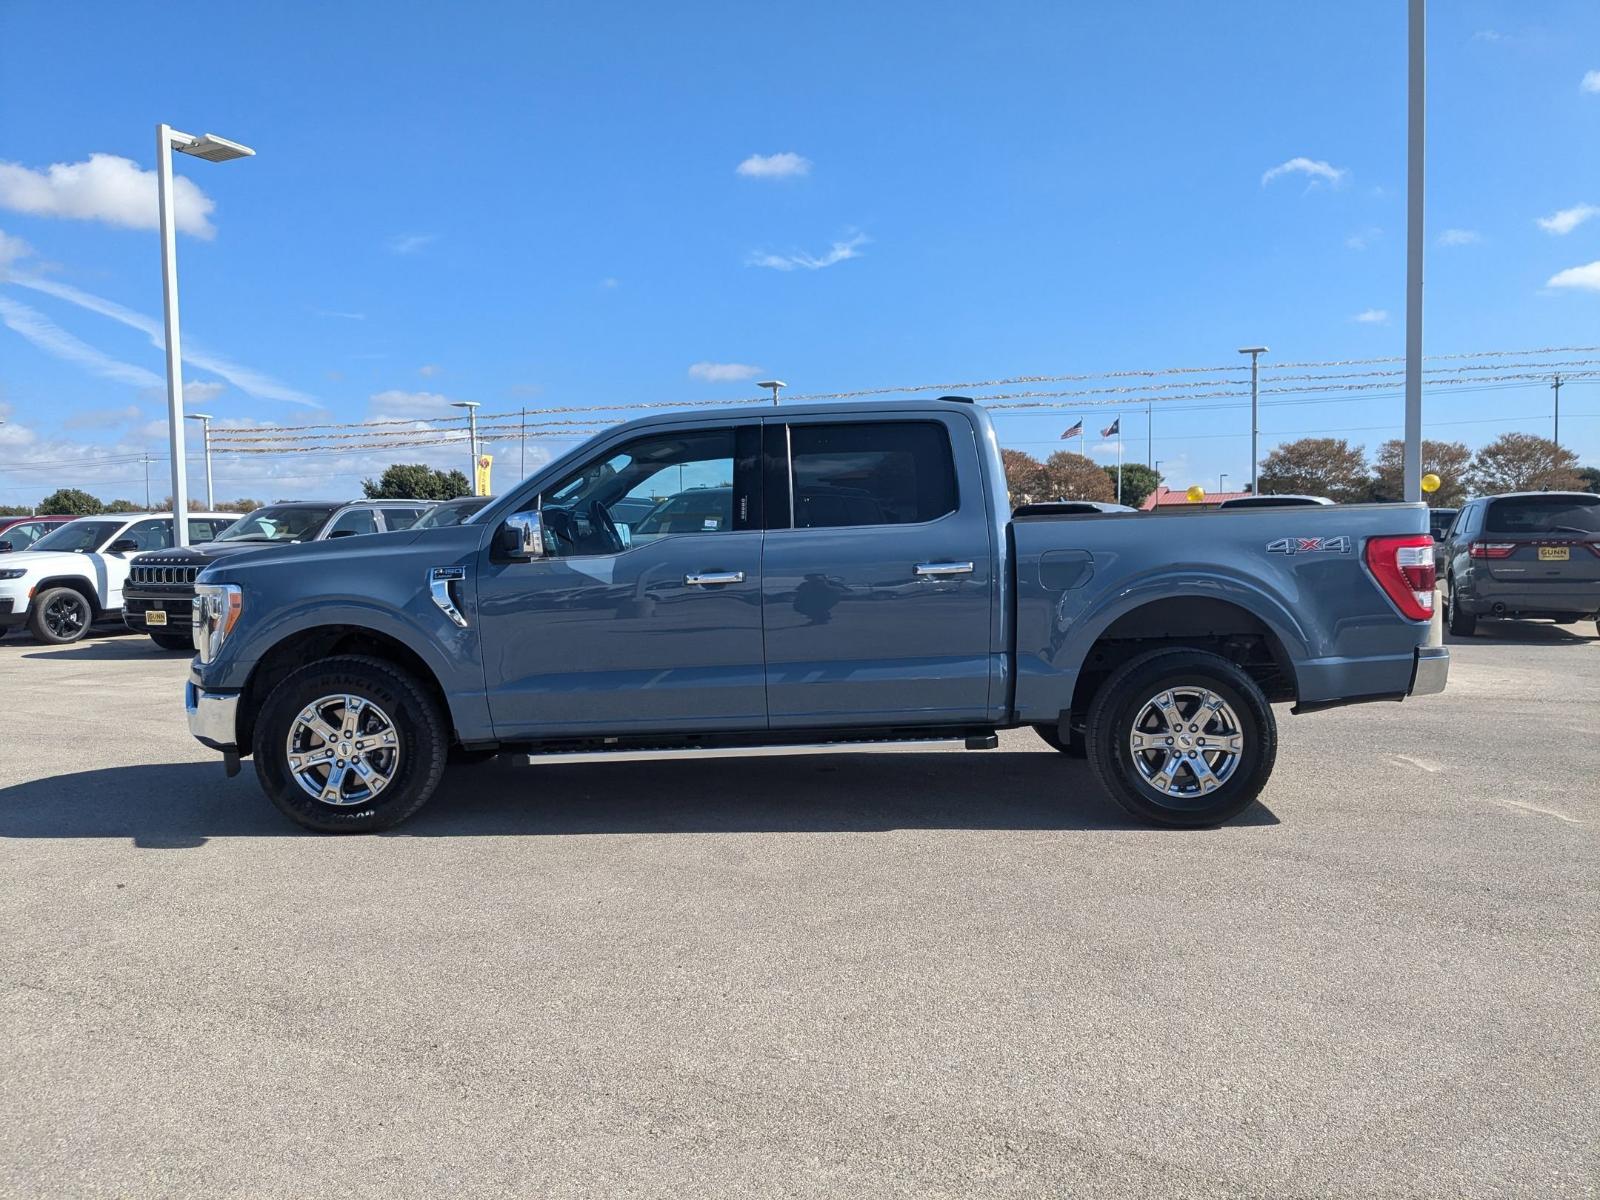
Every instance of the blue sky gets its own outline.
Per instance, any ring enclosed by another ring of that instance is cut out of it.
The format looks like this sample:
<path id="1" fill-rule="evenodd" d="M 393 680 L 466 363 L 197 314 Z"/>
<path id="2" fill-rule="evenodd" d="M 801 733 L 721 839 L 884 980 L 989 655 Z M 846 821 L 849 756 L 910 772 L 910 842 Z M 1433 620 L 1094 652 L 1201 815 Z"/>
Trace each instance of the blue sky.
<path id="1" fill-rule="evenodd" d="M 152 185 L 155 122 L 246 141 L 258 157 L 220 166 L 178 157 L 189 191 L 178 253 L 194 401 L 225 422 L 299 424 L 442 413 L 453 398 L 506 408 L 740 397 L 771 372 L 805 391 L 1229 363 L 1237 346 L 1264 342 L 1278 362 L 1379 357 L 1403 351 L 1405 7 L 1401 4 L 683 4 L 59 4 L 14 0 L 0 10 L 0 504 L 28 502 L 61 483 L 142 499 L 143 468 L 118 457 L 154 453 L 157 498 L 165 493 L 161 352 L 141 326 L 161 313 Z M 1600 345 L 1600 264 L 1600 197 L 1600 5 L 1464 2 L 1431 6 L 1427 351 Z M 349 495 L 389 457 L 465 463 L 464 449 L 216 461 L 220 494 Z M 1248 475 L 1247 412 L 1160 409 L 1155 453 L 1175 486 Z M 1429 432 L 1478 444 L 1512 427 L 1548 434 L 1549 387 L 1428 395 Z M 1373 445 L 1400 429 L 1398 398 L 1268 410 L 1263 440 L 1326 429 Z M 1600 462 L 1600 383 L 1577 382 L 1563 393 L 1563 441 Z M 1079 414 L 1097 429 L 1115 408 L 999 416 L 1004 441 L 1040 452 Z M 1143 415 L 1125 417 L 1129 460 L 1145 458 Z"/>

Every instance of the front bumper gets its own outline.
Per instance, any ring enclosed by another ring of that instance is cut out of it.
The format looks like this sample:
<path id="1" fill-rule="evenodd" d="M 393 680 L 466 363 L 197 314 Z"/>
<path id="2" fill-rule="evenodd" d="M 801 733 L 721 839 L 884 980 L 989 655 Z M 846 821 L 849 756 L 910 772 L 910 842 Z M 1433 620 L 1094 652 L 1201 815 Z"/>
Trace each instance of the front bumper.
<path id="1" fill-rule="evenodd" d="M 19 606 L 14 598 L 9 596 L 0 596 L 0 630 L 16 627 L 25 623 L 27 618 L 27 606 L 26 601 Z"/>
<path id="2" fill-rule="evenodd" d="M 154 631 L 187 633 L 192 627 L 192 594 L 177 594 L 170 592 L 141 591 L 125 587 L 123 593 L 123 620 L 130 629 L 140 632 Z M 150 626 L 147 615 L 152 609 L 166 613 L 165 624 Z"/>
<path id="3" fill-rule="evenodd" d="M 1450 657 L 1448 648 L 1441 646 L 1422 646 L 1416 652 L 1416 661 L 1408 696 L 1434 695 L 1444 691 L 1447 683 Z"/>
<path id="4" fill-rule="evenodd" d="M 203 689 L 195 673 L 191 672 L 185 691 L 185 705 L 190 733 L 202 744 L 214 750 L 226 753 L 237 752 L 237 712 L 240 696 L 236 693 L 209 692 Z"/>

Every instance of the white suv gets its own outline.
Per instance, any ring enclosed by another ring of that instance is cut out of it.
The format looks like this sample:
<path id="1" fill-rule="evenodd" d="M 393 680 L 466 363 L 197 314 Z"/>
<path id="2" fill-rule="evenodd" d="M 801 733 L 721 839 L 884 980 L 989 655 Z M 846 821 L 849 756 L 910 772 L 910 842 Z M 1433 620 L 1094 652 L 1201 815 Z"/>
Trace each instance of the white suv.
<path id="1" fill-rule="evenodd" d="M 58 527 L 25 550 L 0 557 L 0 632 L 25 624 L 38 641 L 55 644 L 73 642 L 84 636 L 94 622 L 120 615 L 122 592 L 132 556 L 138 553 L 170 547 L 173 542 L 172 513 L 134 513 L 83 517 Z M 190 513 L 189 541 L 209 541 L 238 518 L 236 514 Z"/>

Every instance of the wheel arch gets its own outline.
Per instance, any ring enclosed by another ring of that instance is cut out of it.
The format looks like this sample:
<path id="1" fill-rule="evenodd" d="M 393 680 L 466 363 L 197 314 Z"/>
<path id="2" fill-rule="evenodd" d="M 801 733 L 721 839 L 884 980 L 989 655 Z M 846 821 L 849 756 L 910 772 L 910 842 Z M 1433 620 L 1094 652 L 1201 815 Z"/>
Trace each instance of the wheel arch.
<path id="1" fill-rule="evenodd" d="M 240 754 L 248 754 L 253 743 L 257 716 L 271 691 L 292 672 L 308 663 L 340 655 L 360 655 L 387 661 L 409 672 L 435 700 L 455 731 L 455 722 L 447 693 L 434 669 L 421 655 L 394 635 L 362 624 L 340 623 L 306 627 L 284 635 L 259 656 L 240 694 L 236 735 Z"/>
<path id="2" fill-rule="evenodd" d="M 83 576 L 63 575 L 44 578 L 32 586 L 30 600 L 51 588 L 64 587 L 77 591 L 84 596 L 90 606 L 92 618 L 98 620 L 105 611 L 93 580 Z"/>

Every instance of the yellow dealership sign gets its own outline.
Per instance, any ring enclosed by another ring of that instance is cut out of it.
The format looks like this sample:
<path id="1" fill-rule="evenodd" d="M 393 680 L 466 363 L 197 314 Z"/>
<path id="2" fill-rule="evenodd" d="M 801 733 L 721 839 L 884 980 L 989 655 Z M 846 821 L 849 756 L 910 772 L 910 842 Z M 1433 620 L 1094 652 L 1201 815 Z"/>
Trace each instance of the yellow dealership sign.
<path id="1" fill-rule="evenodd" d="M 493 456 L 488 454 L 478 455 L 475 466 L 475 494 L 479 496 L 486 496 L 491 494 L 491 472 Z"/>

